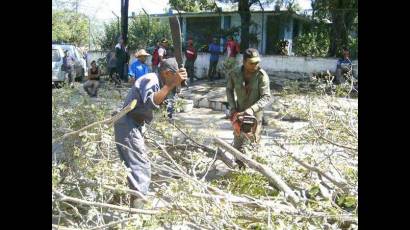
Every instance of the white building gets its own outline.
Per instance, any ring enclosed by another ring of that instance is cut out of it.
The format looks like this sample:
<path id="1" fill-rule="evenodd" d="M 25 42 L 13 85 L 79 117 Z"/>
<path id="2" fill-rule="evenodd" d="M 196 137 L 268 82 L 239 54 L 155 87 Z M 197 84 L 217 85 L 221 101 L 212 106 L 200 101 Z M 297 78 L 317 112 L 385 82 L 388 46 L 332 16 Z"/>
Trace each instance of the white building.
<path id="1" fill-rule="evenodd" d="M 292 47 L 294 38 L 302 33 L 303 26 L 311 20 L 303 14 L 299 14 L 285 10 L 263 10 L 257 7 L 251 7 L 251 25 L 249 30 L 251 35 L 250 38 L 250 47 L 257 48 L 261 54 L 277 54 L 277 42 L 281 40 L 286 40 L 289 42 L 288 53 L 293 56 Z M 178 12 L 174 10 L 164 14 L 153 14 L 149 16 L 152 18 L 158 18 L 167 22 L 169 16 L 176 15 L 180 16 L 181 29 L 183 34 L 183 38 L 185 41 L 189 38 L 193 38 L 196 44 L 206 45 L 211 41 L 212 37 L 216 37 L 221 38 L 220 43 L 225 44 L 226 40 L 226 36 L 229 32 L 234 33 L 234 37 L 240 42 L 240 33 L 241 19 L 239 13 L 234 9 L 223 9 L 219 12 L 202 12 L 194 13 Z"/>

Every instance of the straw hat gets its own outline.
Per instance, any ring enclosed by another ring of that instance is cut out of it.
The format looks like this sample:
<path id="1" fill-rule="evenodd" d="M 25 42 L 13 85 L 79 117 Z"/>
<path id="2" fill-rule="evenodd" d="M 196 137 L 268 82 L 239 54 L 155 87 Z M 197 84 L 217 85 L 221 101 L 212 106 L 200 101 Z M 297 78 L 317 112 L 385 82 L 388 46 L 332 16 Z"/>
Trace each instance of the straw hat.
<path id="1" fill-rule="evenodd" d="M 146 56 L 150 56 L 150 54 L 146 52 L 146 50 L 145 49 L 141 49 L 139 50 L 135 53 L 135 57 Z"/>

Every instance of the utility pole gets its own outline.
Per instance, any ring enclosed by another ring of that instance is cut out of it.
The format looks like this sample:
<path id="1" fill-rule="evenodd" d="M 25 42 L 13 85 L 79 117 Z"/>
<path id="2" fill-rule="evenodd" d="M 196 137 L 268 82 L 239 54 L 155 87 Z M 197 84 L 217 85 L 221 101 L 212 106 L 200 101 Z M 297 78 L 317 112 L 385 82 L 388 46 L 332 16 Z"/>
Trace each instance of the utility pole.
<path id="1" fill-rule="evenodd" d="M 122 29 L 121 33 L 124 40 L 125 45 L 127 42 L 128 24 L 128 12 L 129 0 L 121 0 L 121 25 Z"/>

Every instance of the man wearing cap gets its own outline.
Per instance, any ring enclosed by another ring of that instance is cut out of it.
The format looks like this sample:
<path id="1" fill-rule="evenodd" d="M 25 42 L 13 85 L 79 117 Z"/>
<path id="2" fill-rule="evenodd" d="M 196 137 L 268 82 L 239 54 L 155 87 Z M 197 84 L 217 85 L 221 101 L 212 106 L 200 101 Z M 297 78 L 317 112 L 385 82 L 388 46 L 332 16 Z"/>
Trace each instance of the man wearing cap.
<path id="1" fill-rule="evenodd" d="M 161 42 L 160 46 L 158 50 L 159 60 L 159 66 L 164 59 L 166 59 L 167 54 L 167 50 L 166 50 L 168 46 L 168 40 L 164 38 Z"/>
<path id="2" fill-rule="evenodd" d="M 246 154 L 251 146 L 251 143 L 259 143 L 262 127 L 263 108 L 269 103 L 271 99 L 269 78 L 267 74 L 260 66 L 260 59 L 258 51 L 252 48 L 245 49 L 243 56 L 243 65 L 234 69 L 233 71 L 228 74 L 226 92 L 230 110 L 230 117 L 234 127 L 234 147 L 240 151 Z M 252 115 L 256 117 L 257 121 L 257 125 L 254 137 L 253 138 L 249 138 L 241 133 L 238 126 L 234 126 L 237 121 L 237 117 L 241 115 Z M 237 163 L 243 167 L 243 163 L 237 160 Z M 235 100 L 234 94 L 236 94 L 237 99 Z"/>
<path id="3" fill-rule="evenodd" d="M 178 65 L 175 58 L 170 58 L 163 61 L 159 69 L 159 75 L 164 84 L 161 88 L 156 73 L 148 73 L 138 78 L 133 85 L 128 94 L 123 105 L 125 107 L 135 99 L 137 103 L 136 107 L 131 111 L 120 119 L 114 124 L 115 140 L 117 143 L 117 149 L 121 159 L 130 170 L 128 177 L 129 184 L 131 189 L 135 189 L 144 194 L 148 192 L 151 176 L 151 167 L 143 137 L 142 128 L 145 123 L 150 123 L 153 118 L 153 110 L 159 107 L 168 95 L 175 87 L 180 86 L 181 82 L 187 78 L 187 74 L 184 68 L 178 69 Z M 140 205 L 133 203 L 134 207 Z"/>
<path id="4" fill-rule="evenodd" d="M 148 65 L 145 64 L 147 56 L 151 56 L 144 50 L 146 49 L 140 49 L 134 54 L 136 58 L 129 68 L 129 76 L 131 76 L 132 81 L 134 81 L 138 79 L 140 77 L 148 73 L 149 72 L 149 68 Z"/>

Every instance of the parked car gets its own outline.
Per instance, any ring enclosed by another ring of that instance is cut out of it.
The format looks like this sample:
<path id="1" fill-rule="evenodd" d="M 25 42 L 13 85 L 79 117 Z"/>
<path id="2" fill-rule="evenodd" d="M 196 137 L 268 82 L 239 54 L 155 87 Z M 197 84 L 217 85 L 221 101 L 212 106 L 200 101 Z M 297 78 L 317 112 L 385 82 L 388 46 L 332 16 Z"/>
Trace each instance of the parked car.
<path id="1" fill-rule="evenodd" d="M 87 66 L 86 62 L 84 58 L 80 53 L 77 47 L 73 45 L 69 44 L 55 44 L 53 45 L 61 47 L 63 51 L 68 50 L 70 55 L 75 58 L 74 69 L 74 79 L 78 81 L 82 81 L 84 78 L 84 76 L 87 76 Z"/>
<path id="2" fill-rule="evenodd" d="M 63 62 L 64 52 L 61 47 L 54 45 L 52 45 L 52 84 L 57 86 L 58 85 L 59 85 L 65 81 L 65 74 L 63 70 L 62 72 L 62 66 Z"/>

